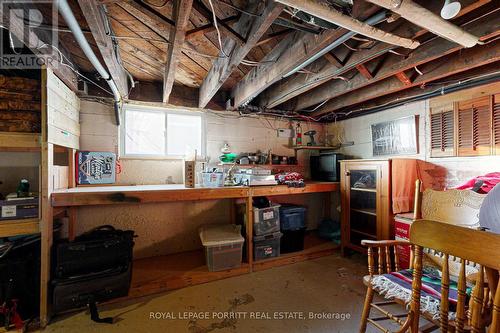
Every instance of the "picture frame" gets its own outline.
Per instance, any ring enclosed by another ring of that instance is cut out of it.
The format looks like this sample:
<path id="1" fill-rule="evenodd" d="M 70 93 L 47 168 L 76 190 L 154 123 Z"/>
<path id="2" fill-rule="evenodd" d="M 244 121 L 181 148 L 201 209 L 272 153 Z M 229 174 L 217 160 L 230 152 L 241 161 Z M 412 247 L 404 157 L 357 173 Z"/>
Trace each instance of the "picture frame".
<path id="1" fill-rule="evenodd" d="M 418 114 L 410 116 L 388 121 L 377 123 L 371 125 L 372 148 L 373 156 L 376 157 L 383 156 L 406 155 L 411 155 L 418 154 L 419 150 L 418 137 Z"/>

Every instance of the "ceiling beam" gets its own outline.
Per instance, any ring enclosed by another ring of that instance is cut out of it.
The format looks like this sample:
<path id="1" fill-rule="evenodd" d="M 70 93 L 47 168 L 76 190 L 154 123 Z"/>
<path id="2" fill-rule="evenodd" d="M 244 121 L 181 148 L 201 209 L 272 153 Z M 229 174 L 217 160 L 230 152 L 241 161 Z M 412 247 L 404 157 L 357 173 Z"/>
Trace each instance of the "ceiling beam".
<path id="1" fill-rule="evenodd" d="M 191 11 L 193 0 L 175 0 L 174 7 L 174 15 L 176 24 L 175 28 L 171 28 L 170 39 L 171 45 L 169 46 L 167 56 L 167 64 L 165 70 L 163 84 L 163 102 L 168 103 L 174 82 L 180 55 L 181 53 L 185 38 L 186 29 Z"/>
<path id="2" fill-rule="evenodd" d="M 334 64 L 323 67 L 321 71 L 317 74 L 305 75 L 295 75 L 285 79 L 280 84 L 269 88 L 259 97 L 259 105 L 262 107 L 273 108 L 289 100 L 341 75 L 356 67 L 355 65 L 367 62 L 392 50 L 397 48 L 393 45 L 378 43 L 375 47 L 365 50 L 355 52 L 344 65 L 339 68 Z M 410 24 L 403 23 L 392 32 L 396 35 L 414 39 L 420 37 L 428 31 Z M 478 1 L 468 5 L 462 9 L 456 17 L 457 18 L 470 12 L 470 11 L 478 8 L 477 2 L 481 6 L 491 2 L 488 0 Z M 432 11 L 439 11 L 441 7 L 439 2 L 433 2 L 428 5 L 433 6 Z M 354 2 L 360 6 L 363 2 Z"/>
<path id="3" fill-rule="evenodd" d="M 441 37 L 459 44 L 465 47 L 473 47 L 478 43 L 479 39 L 456 25 L 443 19 L 438 15 L 414 2 L 410 0 L 368 0 L 369 2 L 390 10 L 412 23 L 422 27 Z"/>
<path id="4" fill-rule="evenodd" d="M 215 25 L 213 23 L 209 23 L 209 24 L 204 25 L 190 30 L 186 32 L 186 38 L 187 40 L 198 37 L 203 36 L 203 35 L 211 32 L 216 31 Z M 235 22 L 239 20 L 239 15 L 235 16 L 232 16 L 218 21 L 219 25 L 221 23 L 230 24 Z"/>
<path id="5" fill-rule="evenodd" d="M 403 58 L 397 55 L 391 55 L 372 80 L 367 80 L 360 75 L 355 76 L 348 82 L 329 81 L 306 95 L 299 96 L 296 101 L 296 110 L 304 110 L 312 106 L 374 83 L 401 72 L 439 58 L 446 55 L 455 52 L 463 47 L 456 43 L 438 38 L 437 38 L 423 45 L 408 56 Z M 500 34 L 499 25 L 500 27 L 500 16 L 496 15 L 489 15 L 482 20 L 481 24 L 472 24 L 469 28 L 471 32 L 483 37 L 485 39 Z"/>
<path id="6" fill-rule="evenodd" d="M 326 2 L 315 0 L 276 0 L 279 2 L 317 17 L 354 32 L 374 39 L 382 42 L 407 48 L 414 49 L 419 46 L 419 42 L 414 40 L 402 37 L 386 32 L 354 18 L 350 16 L 343 14 L 332 7 Z"/>
<path id="7" fill-rule="evenodd" d="M 175 27 L 175 23 L 166 17 L 160 15 L 154 11 L 139 3 L 134 1 L 120 1 L 115 3 L 138 20 L 161 36 L 165 38 L 169 36 L 171 28 Z"/>
<path id="8" fill-rule="evenodd" d="M 242 45 L 246 42 L 243 36 L 234 30 L 228 25 L 224 21 L 217 18 L 217 22 L 218 26 L 221 31 L 221 33 L 235 40 L 238 44 Z M 195 10 L 211 23 L 215 29 L 213 14 L 200 0 L 194 0 L 193 5 L 193 9 Z"/>
<path id="9" fill-rule="evenodd" d="M 71 62 L 71 57 L 59 43 L 57 47 L 64 56 L 65 60 L 60 58 L 60 54 L 50 46 L 48 37 L 47 39 L 42 36 L 49 33 L 45 30 L 39 31 L 36 34 L 33 29 L 25 25 L 21 18 L 15 18 L 15 15 L 10 15 L 9 11 L 4 11 L 5 9 L 9 9 L 9 3 L 0 4 L 0 17 L 2 25 L 8 28 L 10 33 L 26 45 L 38 58 L 43 60 L 43 63 L 55 73 L 71 90 L 76 91 L 78 90 L 78 79 L 75 71 L 78 68 L 71 69 L 68 67 L 73 65 L 67 63 L 68 58 Z"/>
<path id="10" fill-rule="evenodd" d="M 365 79 L 369 80 L 373 79 L 373 77 L 372 73 L 368 70 L 364 64 L 358 64 L 360 65 L 356 65 L 356 68 L 360 74 L 364 77 L 365 77 Z"/>
<path id="11" fill-rule="evenodd" d="M 253 17 L 248 15 L 243 15 L 235 25 L 235 29 L 241 36 L 248 36 L 246 43 L 243 45 L 238 45 L 233 39 L 228 39 L 224 41 L 223 48 L 220 53 L 220 57 L 215 60 L 211 69 L 201 85 L 200 90 L 199 107 L 204 108 L 229 77 L 234 70 L 267 31 L 273 22 L 280 14 L 283 10 L 284 6 L 273 1 L 266 1 L 264 9 L 261 15 L 257 17 Z M 256 2 L 252 2 L 250 6 L 249 11 L 255 10 L 257 6 Z"/>
<path id="12" fill-rule="evenodd" d="M 332 54 L 328 52 L 328 53 L 325 54 L 324 57 L 330 64 L 337 68 L 339 68 L 343 67 L 343 64 Z"/>
<path id="13" fill-rule="evenodd" d="M 102 57 L 111 77 L 115 82 L 119 91 L 122 96 L 128 96 L 128 77 L 124 69 L 118 59 L 119 56 L 116 52 L 114 46 L 114 42 L 106 30 L 106 24 L 104 21 L 102 7 L 104 5 L 99 4 L 97 0 L 78 0 L 79 5 L 91 31 Z"/>
<path id="14" fill-rule="evenodd" d="M 401 82 L 406 86 L 411 86 L 412 82 L 412 81 L 408 75 L 403 71 L 401 72 L 400 72 L 395 75 L 397 79 Z"/>
<path id="15" fill-rule="evenodd" d="M 407 84 L 402 83 L 398 78 L 394 76 L 390 77 L 375 85 L 372 85 L 354 94 L 349 94 L 342 97 L 331 100 L 318 110 L 312 114 L 315 117 L 373 99 L 404 90 L 410 87 L 420 86 L 426 83 L 437 80 L 479 67 L 500 61 L 500 41 L 497 40 L 489 44 L 467 49 L 461 51 L 460 55 L 452 57 L 445 57 L 441 59 L 436 63 L 430 63 L 423 67 L 424 74 L 417 77 L 414 81 Z"/>
<path id="16" fill-rule="evenodd" d="M 267 43 L 276 39 L 276 38 L 284 36 L 289 34 L 294 30 L 290 29 L 283 29 L 283 30 L 273 33 L 270 34 L 266 36 L 260 40 L 256 44 L 256 46 L 259 46 Z"/>

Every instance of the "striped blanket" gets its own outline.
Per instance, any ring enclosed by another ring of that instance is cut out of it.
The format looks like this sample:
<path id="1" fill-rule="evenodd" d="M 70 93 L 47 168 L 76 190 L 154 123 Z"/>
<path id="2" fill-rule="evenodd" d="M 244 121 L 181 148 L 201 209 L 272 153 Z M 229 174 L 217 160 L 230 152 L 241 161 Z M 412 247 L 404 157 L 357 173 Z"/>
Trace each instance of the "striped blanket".
<path id="1" fill-rule="evenodd" d="M 407 269 L 400 271 L 381 275 L 373 277 L 371 283 L 375 290 L 388 299 L 396 298 L 405 302 L 405 304 L 409 304 L 411 300 L 412 288 L 413 270 Z M 422 276 L 421 299 L 421 311 L 431 314 L 435 319 L 439 318 L 441 295 L 441 279 L 439 271 L 433 268 L 424 268 Z M 454 307 L 456 307 L 458 294 L 456 282 L 450 281 L 449 296 L 450 308 L 450 312 L 454 312 Z M 471 288 L 467 288 L 467 295 L 471 294 Z"/>

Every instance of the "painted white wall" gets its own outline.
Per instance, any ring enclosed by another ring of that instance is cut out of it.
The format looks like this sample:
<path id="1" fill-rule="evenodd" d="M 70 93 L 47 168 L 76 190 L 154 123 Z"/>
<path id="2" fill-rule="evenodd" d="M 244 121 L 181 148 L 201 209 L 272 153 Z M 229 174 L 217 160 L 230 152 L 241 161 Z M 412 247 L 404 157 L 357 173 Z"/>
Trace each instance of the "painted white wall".
<path id="1" fill-rule="evenodd" d="M 500 171 L 500 156 L 464 157 L 452 157 L 434 158 L 430 157 L 430 129 L 429 100 L 424 100 L 397 107 L 373 114 L 354 118 L 338 122 L 343 128 L 346 141 L 355 141 L 353 146 L 343 148 L 343 152 L 356 158 L 374 158 L 372 153 L 371 134 L 371 125 L 377 123 L 393 120 L 404 117 L 414 115 L 419 115 L 419 129 L 418 133 L 419 149 L 419 153 L 415 155 L 396 156 L 399 157 L 418 158 L 437 165 L 443 166 L 447 171 L 445 182 L 447 187 L 454 187 L 473 177 L 496 171 Z"/>

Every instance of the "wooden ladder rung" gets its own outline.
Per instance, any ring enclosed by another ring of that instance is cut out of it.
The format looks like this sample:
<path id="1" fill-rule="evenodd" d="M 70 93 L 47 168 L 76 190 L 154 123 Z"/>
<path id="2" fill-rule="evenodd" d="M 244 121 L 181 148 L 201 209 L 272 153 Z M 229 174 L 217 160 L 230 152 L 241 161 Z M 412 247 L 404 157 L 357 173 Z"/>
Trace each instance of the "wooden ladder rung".
<path id="1" fill-rule="evenodd" d="M 397 302 L 392 300 L 389 300 L 387 301 L 378 302 L 374 303 L 370 303 L 373 305 L 382 305 L 397 304 Z"/>
<path id="2" fill-rule="evenodd" d="M 392 319 L 387 316 L 381 316 L 377 317 L 369 318 L 375 321 L 379 321 L 387 319 Z M 393 315 L 393 317 L 402 318 L 406 317 L 409 315 L 406 313 L 404 314 L 397 314 Z"/>
<path id="3" fill-rule="evenodd" d="M 404 323 L 403 321 L 399 319 L 399 317 L 394 315 L 388 311 L 387 311 L 383 309 L 377 305 L 372 303 L 371 306 L 373 308 L 381 313 L 389 319 L 398 324 L 402 326 Z M 406 315 L 406 314 L 402 316 L 405 317 Z"/>

